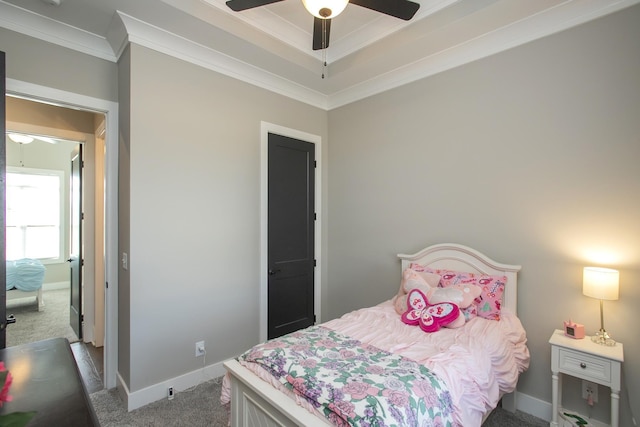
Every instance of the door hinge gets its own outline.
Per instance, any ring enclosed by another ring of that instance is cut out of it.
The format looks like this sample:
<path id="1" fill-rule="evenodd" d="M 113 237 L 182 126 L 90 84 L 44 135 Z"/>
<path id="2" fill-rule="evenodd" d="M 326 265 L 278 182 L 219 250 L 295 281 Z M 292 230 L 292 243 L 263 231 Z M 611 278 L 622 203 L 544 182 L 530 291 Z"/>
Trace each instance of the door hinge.
<path id="1" fill-rule="evenodd" d="M 316 316 L 314 313 L 313 320 L 314 325 L 316 322 Z"/>
<path id="2" fill-rule="evenodd" d="M 83 211 L 80 215 L 80 219 L 83 220 L 84 220 L 84 213 Z"/>
<path id="3" fill-rule="evenodd" d="M 317 161 L 314 160 L 314 168 L 317 168 Z"/>
<path id="4" fill-rule="evenodd" d="M 109 285 L 108 286 L 108 282 L 105 282 L 106 286 L 106 289 L 108 289 Z"/>
<path id="5" fill-rule="evenodd" d="M 314 213 L 314 221 L 317 220 L 317 215 L 318 214 Z"/>
<path id="6" fill-rule="evenodd" d="M 317 263 L 315 259 L 313 261 L 313 266 L 316 267 L 317 265 Z"/>

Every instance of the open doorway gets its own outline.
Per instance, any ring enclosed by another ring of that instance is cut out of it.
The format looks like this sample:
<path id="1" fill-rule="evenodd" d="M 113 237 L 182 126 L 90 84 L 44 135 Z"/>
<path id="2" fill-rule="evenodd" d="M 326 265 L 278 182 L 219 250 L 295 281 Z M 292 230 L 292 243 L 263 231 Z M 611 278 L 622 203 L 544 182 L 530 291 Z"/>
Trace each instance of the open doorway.
<path id="1" fill-rule="evenodd" d="M 17 323 L 7 328 L 7 347 L 53 337 L 64 337 L 69 340 L 90 392 L 102 388 L 105 328 L 104 261 L 104 146 L 105 118 L 104 114 L 53 105 L 19 97 L 7 96 L 6 143 L 7 185 L 10 177 L 16 185 L 7 188 L 8 214 L 12 208 L 10 197 L 14 188 L 15 204 L 25 209 L 26 196 L 20 196 L 22 188 L 25 194 L 36 192 L 37 205 L 40 209 L 37 218 L 19 224 L 8 221 L 7 251 L 7 266 L 27 261 L 42 269 L 41 286 L 36 292 L 35 298 L 20 289 L 7 291 L 7 312 L 15 315 Z M 70 310 L 72 310 L 70 263 L 72 250 L 71 239 L 73 228 L 74 208 L 72 204 L 72 154 L 83 147 L 82 190 L 82 234 L 82 268 L 81 329 L 74 331 L 70 325 Z M 34 235 L 47 235 L 39 241 L 47 243 L 34 246 Z M 45 178 L 59 183 L 50 186 L 44 185 Z M 23 218 L 31 216 L 26 209 L 19 215 Z"/>

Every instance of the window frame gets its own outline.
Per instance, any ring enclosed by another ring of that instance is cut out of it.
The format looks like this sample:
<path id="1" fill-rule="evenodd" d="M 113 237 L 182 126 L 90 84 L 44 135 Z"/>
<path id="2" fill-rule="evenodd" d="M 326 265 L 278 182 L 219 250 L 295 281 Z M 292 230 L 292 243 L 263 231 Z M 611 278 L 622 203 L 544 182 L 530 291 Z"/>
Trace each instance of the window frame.
<path id="1" fill-rule="evenodd" d="M 65 178 L 66 174 L 64 170 L 55 169 L 33 168 L 25 167 L 7 166 L 5 173 L 7 175 L 11 173 L 29 175 L 37 175 L 56 176 L 60 179 L 59 196 L 60 203 L 59 204 L 59 237 L 58 258 L 37 258 L 44 264 L 54 264 L 66 262 L 65 251 L 66 234 L 68 227 L 65 221 L 65 205 L 66 201 Z M 5 175 L 5 185 L 8 187 L 7 177 Z M 6 209 L 8 209 L 8 199 L 7 201 L 7 205 Z"/>

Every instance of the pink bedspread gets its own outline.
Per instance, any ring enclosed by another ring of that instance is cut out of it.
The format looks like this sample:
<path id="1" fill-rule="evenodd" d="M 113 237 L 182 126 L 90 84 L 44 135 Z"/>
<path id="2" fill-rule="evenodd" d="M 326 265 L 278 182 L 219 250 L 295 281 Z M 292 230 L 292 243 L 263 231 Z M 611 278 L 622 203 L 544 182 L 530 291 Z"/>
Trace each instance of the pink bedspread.
<path id="1" fill-rule="evenodd" d="M 502 394 L 514 391 L 519 374 L 526 370 L 529 364 L 529 352 L 526 346 L 526 334 L 518 318 L 504 309 L 500 321 L 476 318 L 457 329 L 442 329 L 435 333 L 425 333 L 420 328 L 402 323 L 390 300 L 376 306 L 354 311 L 322 325 L 360 341 L 414 360 L 424 365 L 446 382 L 456 409 L 455 420 L 461 426 L 480 426 L 484 414 L 496 406 Z M 229 399 L 228 381 L 224 381 L 222 398 L 223 403 Z M 267 380 L 265 372 L 257 373 L 260 377 Z M 303 407 L 305 402 L 296 399 Z"/>

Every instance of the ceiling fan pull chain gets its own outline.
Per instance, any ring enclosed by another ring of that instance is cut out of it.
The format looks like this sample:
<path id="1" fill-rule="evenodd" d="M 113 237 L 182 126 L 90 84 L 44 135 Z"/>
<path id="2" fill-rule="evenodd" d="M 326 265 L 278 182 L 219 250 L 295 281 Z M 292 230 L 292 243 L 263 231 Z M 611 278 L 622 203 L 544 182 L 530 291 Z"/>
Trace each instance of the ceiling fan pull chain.
<path id="1" fill-rule="evenodd" d="M 23 156 L 23 143 L 20 143 L 20 167 L 24 167 Z"/>
<path id="2" fill-rule="evenodd" d="M 325 77 L 325 72 L 327 68 L 326 55 L 326 49 L 327 48 L 323 49 L 322 56 L 322 78 L 323 80 Z"/>
<path id="3" fill-rule="evenodd" d="M 326 59 L 327 55 L 327 44 L 326 20 L 322 20 L 322 64 L 323 62 L 322 68 L 323 66 L 322 73 L 322 79 L 326 78 L 325 77 L 325 72 L 327 68 L 327 63 Z"/>

